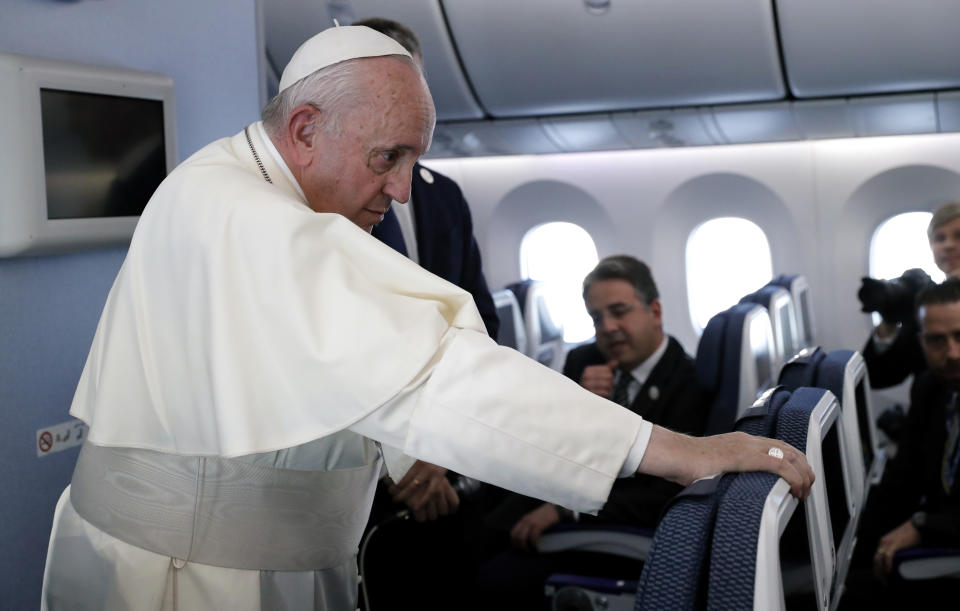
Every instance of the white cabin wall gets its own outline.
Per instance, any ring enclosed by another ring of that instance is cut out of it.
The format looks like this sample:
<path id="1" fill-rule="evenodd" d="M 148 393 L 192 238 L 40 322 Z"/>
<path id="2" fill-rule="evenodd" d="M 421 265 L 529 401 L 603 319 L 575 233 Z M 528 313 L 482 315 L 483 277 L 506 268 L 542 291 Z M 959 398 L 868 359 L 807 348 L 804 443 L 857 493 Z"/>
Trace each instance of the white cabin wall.
<path id="1" fill-rule="evenodd" d="M 488 281 L 494 290 L 520 278 L 518 252 L 523 233 L 537 224 L 554 220 L 577 222 L 592 232 L 601 256 L 619 253 L 633 254 L 651 264 L 664 304 L 666 330 L 679 338 L 689 352 L 695 352 L 698 336 L 689 317 L 684 261 L 685 241 L 696 225 L 715 216 L 740 215 L 760 225 L 770 240 L 775 273 L 804 273 L 812 286 L 816 336 L 826 349 L 861 349 L 872 326 L 869 317 L 861 312 L 856 296 L 861 276 L 866 275 L 870 239 L 878 223 L 899 212 L 930 210 L 950 199 L 960 198 L 960 134 L 930 135 L 579 154 L 426 160 L 426 165 L 448 174 L 461 184 L 472 211 Z M 550 201 L 565 196 L 568 202 Z"/>

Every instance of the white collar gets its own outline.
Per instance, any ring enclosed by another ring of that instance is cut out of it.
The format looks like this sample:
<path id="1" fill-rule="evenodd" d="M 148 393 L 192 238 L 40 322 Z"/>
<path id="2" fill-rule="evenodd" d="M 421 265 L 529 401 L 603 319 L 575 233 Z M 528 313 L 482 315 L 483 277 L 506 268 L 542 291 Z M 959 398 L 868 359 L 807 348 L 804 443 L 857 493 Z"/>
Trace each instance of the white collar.
<path id="1" fill-rule="evenodd" d="M 281 170 L 285 176 L 294 187 L 305 203 L 308 201 L 301 187 L 270 138 L 264 129 L 261 121 L 258 121 L 254 124 L 269 153 Z"/>
<path id="2" fill-rule="evenodd" d="M 643 385 L 656 365 L 658 364 L 665 352 L 668 344 L 668 336 L 664 334 L 660 344 L 654 352 L 638 366 L 631 370 L 630 375 L 642 385 Z"/>

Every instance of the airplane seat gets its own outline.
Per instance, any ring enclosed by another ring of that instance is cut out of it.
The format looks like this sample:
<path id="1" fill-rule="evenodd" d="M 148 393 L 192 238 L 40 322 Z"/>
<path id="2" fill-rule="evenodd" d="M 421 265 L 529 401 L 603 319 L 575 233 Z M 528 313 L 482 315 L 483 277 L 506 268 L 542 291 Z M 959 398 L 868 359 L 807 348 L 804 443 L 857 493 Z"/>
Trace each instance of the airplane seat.
<path id="1" fill-rule="evenodd" d="M 862 356 L 859 352 L 851 350 L 836 350 L 828 354 L 818 369 L 816 386 L 831 390 L 839 400 L 844 409 L 845 424 L 859 441 L 860 454 L 854 462 L 862 467 L 864 479 L 863 494 L 863 503 L 871 485 L 878 483 L 882 477 L 887 458 L 886 450 L 880 445 L 880 438 L 871 404 L 872 393 L 866 365 Z M 851 451 L 856 443 L 851 443 Z"/>
<path id="2" fill-rule="evenodd" d="M 960 547 L 915 547 L 901 550 L 894 555 L 892 574 L 898 579 L 911 581 L 948 578 L 960 579 Z"/>
<path id="3" fill-rule="evenodd" d="M 796 326 L 800 340 L 799 348 L 808 348 L 816 345 L 813 328 L 813 316 L 809 284 L 805 276 L 798 274 L 781 274 L 772 279 L 767 286 L 779 286 L 789 291 L 793 298 L 794 308 L 794 313 L 796 317 Z"/>
<path id="4" fill-rule="evenodd" d="M 526 355 L 555 370 L 562 370 L 566 354 L 566 349 L 563 337 L 563 327 L 552 318 L 545 297 L 544 283 L 527 279 L 522 281 L 510 284 L 506 288 L 513 292 L 520 306 L 527 342 Z"/>
<path id="5" fill-rule="evenodd" d="M 844 529 L 835 533 L 837 585 L 845 582 L 856 543 L 856 533 L 869 490 L 870 470 L 877 452 L 872 447 L 869 422 L 861 421 L 860 413 L 868 413 L 869 407 L 866 403 L 869 391 L 865 365 L 861 356 L 854 351 L 840 350 L 828 353 L 818 348 L 812 352 L 806 350 L 785 367 L 780 378 L 780 383 L 788 387 L 813 386 L 827 390 L 839 401 L 840 409 L 839 461 L 843 480 L 847 510 L 845 519 L 837 492 L 831 500 L 831 511 L 846 522 Z"/>
<path id="6" fill-rule="evenodd" d="M 774 347 L 772 330 L 769 316 L 763 307 L 755 304 L 745 303 L 735 305 L 711 318 L 703 332 L 697 350 L 695 365 L 698 385 L 713 394 L 709 420 L 705 434 L 710 435 L 730 431 L 738 417 L 772 381 Z"/>
<path id="7" fill-rule="evenodd" d="M 836 489 L 839 447 L 836 441 L 839 407 L 832 394 L 822 389 L 801 388 L 791 392 L 781 388 L 771 395 L 770 407 L 780 404 L 775 415 L 776 437 L 804 451 L 817 476 L 811 492 L 800 512 L 794 515 L 798 503 L 790 494 L 786 482 L 773 474 L 759 472 L 738 474 L 720 505 L 711 552 L 711 569 L 708 592 L 708 608 L 784 609 L 788 607 L 828 609 L 834 589 L 834 540 L 831 528 L 842 524 L 830 511 L 829 498 Z M 841 497 L 839 516 L 845 516 L 846 506 Z"/>
<path id="8" fill-rule="evenodd" d="M 694 482 L 675 497 L 668 506 L 656 530 L 651 548 L 637 587 L 635 611 L 668 609 L 689 609 L 702 608 L 706 599 L 711 542 L 718 508 L 735 478 L 736 474 L 722 474 Z"/>
<path id="9" fill-rule="evenodd" d="M 842 592 L 842 585 L 845 575 L 855 541 L 856 518 L 852 512 L 843 463 L 844 459 L 841 443 L 844 433 L 840 405 L 833 393 L 823 388 L 802 387 L 793 391 L 791 398 L 784 406 L 779 414 L 776 437 L 804 451 L 816 477 L 804 507 L 808 529 L 814 592 L 820 608 L 825 609 L 837 603 Z"/>
<path id="10" fill-rule="evenodd" d="M 522 353 L 527 353 L 527 338 L 519 303 L 513 292 L 507 288 L 492 293 L 493 300 L 500 323 L 497 340 L 498 344 L 516 349 Z"/>
<path id="11" fill-rule="evenodd" d="M 778 375 L 781 367 L 801 350 L 799 334 L 796 324 L 793 298 L 787 290 L 781 287 L 768 285 L 756 291 L 743 297 L 740 303 L 756 303 L 767 309 L 770 317 L 773 330 L 776 353 L 774 361 L 774 375 Z"/>
<path id="12" fill-rule="evenodd" d="M 734 430 L 756 436 L 774 438 L 776 434 L 776 423 L 778 414 L 791 395 L 791 391 L 779 386 L 766 390 L 756 401 L 737 421 Z"/>
<path id="13" fill-rule="evenodd" d="M 793 533 L 796 529 L 803 535 L 804 523 L 794 515 L 799 502 L 790 494 L 787 482 L 774 474 L 762 472 L 737 473 L 718 507 L 713 538 L 710 547 L 710 569 L 705 607 L 709 609 L 751 609 L 766 611 L 778 611 L 786 609 L 782 568 L 783 560 L 792 560 L 790 554 L 781 555 L 781 541 L 795 539 Z"/>

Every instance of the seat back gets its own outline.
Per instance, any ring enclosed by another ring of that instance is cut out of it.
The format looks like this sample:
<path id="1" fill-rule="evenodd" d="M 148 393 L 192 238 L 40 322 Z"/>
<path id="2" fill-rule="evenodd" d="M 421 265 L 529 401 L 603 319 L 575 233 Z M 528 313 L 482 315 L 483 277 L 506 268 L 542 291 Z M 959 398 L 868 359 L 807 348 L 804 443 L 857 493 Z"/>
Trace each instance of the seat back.
<path id="1" fill-rule="evenodd" d="M 800 344 L 799 348 L 808 348 L 816 345 L 814 334 L 813 315 L 809 284 L 806 278 L 798 273 L 790 275 L 779 275 L 773 278 L 768 284 L 784 288 L 790 292 L 793 298 L 794 311 Z"/>
<path id="2" fill-rule="evenodd" d="M 781 372 L 779 383 L 791 389 L 807 386 L 823 388 L 831 391 L 840 403 L 844 434 L 840 441 L 843 453 L 844 476 L 849 496 L 851 514 L 858 514 L 863 505 L 868 487 L 867 478 L 873 454 L 872 449 L 864 453 L 857 404 L 857 388 L 864 383 L 865 364 L 857 352 L 843 350 L 828 354 L 818 347 L 812 350 L 807 349 L 788 363 Z M 870 409 L 864 404 L 863 409 Z"/>
<path id="3" fill-rule="evenodd" d="M 774 474 L 762 472 L 737 473 L 718 507 L 715 528 L 710 551 L 710 571 L 707 594 L 707 609 L 751 609 L 767 611 L 778 611 L 786 608 L 780 550 L 781 537 L 794 515 L 798 502 L 790 493 L 788 483 Z"/>
<path id="4" fill-rule="evenodd" d="M 796 323 L 793 298 L 787 289 L 773 285 L 768 285 L 742 298 L 740 303 L 755 303 L 764 307 L 770 315 L 776 351 L 774 359 L 774 376 L 778 375 L 781 367 L 801 350 L 799 333 Z"/>
<path id="5" fill-rule="evenodd" d="M 845 427 L 849 428 L 848 435 L 854 437 L 849 445 L 848 453 L 854 460 L 850 462 L 859 466 L 864 480 L 860 501 L 862 507 L 871 484 L 879 482 L 884 470 L 886 459 L 885 450 L 879 446 L 880 439 L 870 402 L 872 394 L 865 361 L 858 352 L 849 350 L 835 350 L 828 355 L 818 369 L 816 386 L 831 390 L 843 406 Z"/>
<path id="6" fill-rule="evenodd" d="M 843 456 L 841 441 L 843 437 L 843 425 L 840 406 L 832 392 L 821 388 L 802 387 L 795 390 L 779 413 L 776 437 L 803 451 L 816 477 L 805 504 L 814 587 L 819 608 L 827 609 L 833 596 L 839 596 L 840 590 L 836 577 L 838 573 L 838 550 L 843 550 L 842 555 L 848 560 L 855 538 L 855 522 L 844 477 Z"/>
<path id="7" fill-rule="evenodd" d="M 677 495 L 667 508 L 655 532 L 652 545 L 642 572 L 637 591 L 635 611 L 702 608 L 706 598 L 710 548 L 717 508 L 735 475 L 723 474 L 696 482 Z"/>
<path id="8" fill-rule="evenodd" d="M 712 317 L 703 332 L 698 346 L 695 365 L 698 384 L 713 395 L 710 417 L 706 431 L 707 435 L 730 431 L 739 415 L 751 405 L 759 393 L 772 385 L 773 358 L 774 354 L 773 335 L 769 316 L 763 307 L 755 304 L 746 303 L 736 305 Z"/>
<path id="9" fill-rule="evenodd" d="M 492 293 L 492 296 L 500 324 L 496 340 L 498 344 L 511 347 L 525 354 L 527 350 L 527 341 L 526 332 L 520 306 L 514 293 L 508 289 L 503 289 Z"/>
<path id="10" fill-rule="evenodd" d="M 566 354 L 562 325 L 553 319 L 547 306 L 545 296 L 545 284 L 528 279 L 506 286 L 515 294 L 521 310 L 527 342 L 526 354 L 541 363 L 556 370 L 562 369 Z"/>

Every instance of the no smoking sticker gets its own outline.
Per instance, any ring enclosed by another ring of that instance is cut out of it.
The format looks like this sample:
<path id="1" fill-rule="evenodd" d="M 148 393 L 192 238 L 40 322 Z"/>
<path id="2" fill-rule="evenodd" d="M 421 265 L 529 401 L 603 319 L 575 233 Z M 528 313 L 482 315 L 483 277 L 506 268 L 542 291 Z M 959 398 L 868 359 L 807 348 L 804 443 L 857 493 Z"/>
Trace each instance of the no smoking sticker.
<path id="1" fill-rule="evenodd" d="M 37 456 L 40 457 L 74 447 L 82 444 L 87 435 L 88 426 L 80 420 L 74 419 L 69 421 L 41 429 L 36 431 L 36 442 Z"/>

